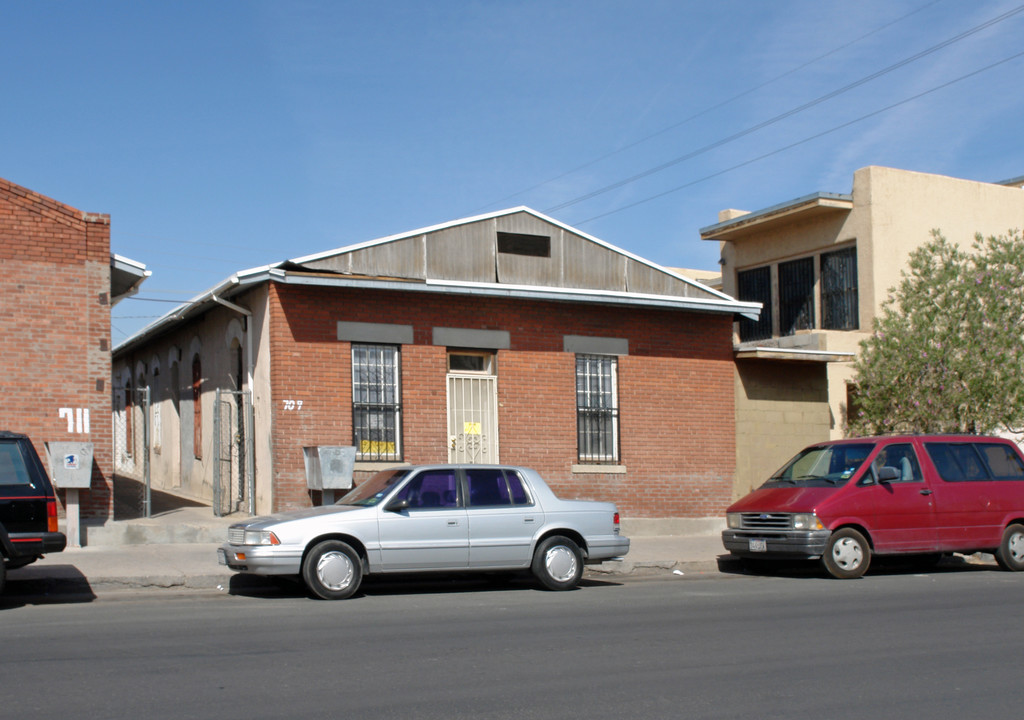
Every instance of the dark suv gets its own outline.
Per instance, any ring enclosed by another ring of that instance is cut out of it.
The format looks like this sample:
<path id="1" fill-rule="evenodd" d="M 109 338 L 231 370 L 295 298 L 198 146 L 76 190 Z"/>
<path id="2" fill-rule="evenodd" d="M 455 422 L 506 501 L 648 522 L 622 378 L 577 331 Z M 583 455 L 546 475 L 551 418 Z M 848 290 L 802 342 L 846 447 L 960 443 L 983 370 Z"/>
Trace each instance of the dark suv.
<path id="1" fill-rule="evenodd" d="M 66 545 L 66 536 L 59 532 L 56 499 L 52 485 L 31 441 L 26 435 L 0 430 L 0 552 L 4 561 L 0 564 L 0 593 L 4 587 L 7 569 L 19 568 L 35 561 L 46 553 L 62 551 Z"/>

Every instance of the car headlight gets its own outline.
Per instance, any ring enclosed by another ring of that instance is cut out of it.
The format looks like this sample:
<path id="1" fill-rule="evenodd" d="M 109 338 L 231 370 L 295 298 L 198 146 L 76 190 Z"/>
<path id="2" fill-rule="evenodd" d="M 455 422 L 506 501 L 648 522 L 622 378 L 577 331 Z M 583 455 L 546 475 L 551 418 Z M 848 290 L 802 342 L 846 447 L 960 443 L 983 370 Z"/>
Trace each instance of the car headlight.
<path id="1" fill-rule="evenodd" d="M 728 528 L 733 529 L 738 529 L 742 528 L 742 517 L 741 513 L 727 513 L 727 524 Z"/>
<path id="2" fill-rule="evenodd" d="M 243 545 L 279 545 L 280 541 L 273 532 L 264 530 L 246 530 L 244 534 Z"/>
<path id="3" fill-rule="evenodd" d="M 818 530 L 823 529 L 823 525 L 814 513 L 798 513 L 793 515 L 793 528 L 799 530 Z"/>

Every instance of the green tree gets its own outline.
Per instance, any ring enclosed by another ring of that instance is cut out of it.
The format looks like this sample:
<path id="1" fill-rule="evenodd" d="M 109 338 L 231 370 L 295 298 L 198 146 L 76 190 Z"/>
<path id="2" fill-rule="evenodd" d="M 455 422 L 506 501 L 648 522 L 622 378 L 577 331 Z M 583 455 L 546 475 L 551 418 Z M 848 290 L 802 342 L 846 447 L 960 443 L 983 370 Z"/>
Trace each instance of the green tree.
<path id="1" fill-rule="evenodd" d="M 855 363 L 856 405 L 849 412 L 848 424 L 851 434 L 879 434 L 899 432 L 991 432 L 1004 429 L 1018 432 L 1024 424 L 1024 240 L 1018 230 L 999 237 L 976 236 L 970 252 L 964 252 L 933 230 L 933 240 L 911 253 L 908 268 L 875 319 L 873 334 L 861 343 L 861 351 Z"/>

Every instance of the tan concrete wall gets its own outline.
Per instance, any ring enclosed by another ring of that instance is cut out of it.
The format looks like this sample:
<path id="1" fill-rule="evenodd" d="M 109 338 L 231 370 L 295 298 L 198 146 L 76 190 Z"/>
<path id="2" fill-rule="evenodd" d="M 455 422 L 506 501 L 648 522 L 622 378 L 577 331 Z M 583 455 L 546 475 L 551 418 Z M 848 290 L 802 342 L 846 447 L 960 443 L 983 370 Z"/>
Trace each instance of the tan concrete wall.
<path id="1" fill-rule="evenodd" d="M 798 363 L 786 361 L 754 360 L 737 360 L 735 377 L 736 401 L 736 480 L 733 493 L 735 500 L 763 483 L 771 474 L 806 445 L 829 439 L 831 422 L 828 400 L 826 365 L 822 363 Z"/>
<path id="2" fill-rule="evenodd" d="M 938 229 L 949 240 L 968 250 L 977 232 L 985 236 L 1006 234 L 1010 230 L 1024 228 L 1024 189 L 936 175 L 872 166 L 857 171 L 854 176 L 854 212 L 857 216 L 858 236 L 861 287 L 861 327 L 869 330 L 876 310 L 887 297 L 889 289 L 897 286 L 911 250 L 929 241 L 932 229 Z"/>
<path id="3" fill-rule="evenodd" d="M 893 288 L 899 284 L 911 252 L 931 239 L 931 231 L 938 228 L 946 238 L 968 250 L 977 232 L 985 236 L 1003 234 L 1014 228 L 1024 228 L 1024 189 L 883 167 L 871 166 L 855 171 L 852 192 L 853 208 L 848 212 L 820 215 L 795 214 L 791 221 L 720 246 L 725 263 L 722 290 L 735 296 L 737 271 L 820 253 L 850 243 L 856 243 L 858 257 L 859 331 L 814 330 L 816 350 L 859 353 L 859 342 L 870 334 L 875 316 Z M 829 404 L 829 435 L 836 439 L 845 436 L 847 387 L 853 376 L 851 363 L 829 363 L 827 373 Z M 773 308 L 767 308 L 778 324 L 777 293 L 773 294 Z M 821 324 L 820 299 L 816 308 L 816 323 Z"/>

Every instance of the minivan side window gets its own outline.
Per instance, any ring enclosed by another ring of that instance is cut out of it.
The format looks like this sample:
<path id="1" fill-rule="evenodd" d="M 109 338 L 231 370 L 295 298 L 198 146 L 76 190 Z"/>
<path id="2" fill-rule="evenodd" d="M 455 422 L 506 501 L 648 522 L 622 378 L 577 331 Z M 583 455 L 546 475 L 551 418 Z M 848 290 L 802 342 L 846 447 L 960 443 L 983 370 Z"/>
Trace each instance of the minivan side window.
<path id="1" fill-rule="evenodd" d="M 956 482 L 960 481 L 987 480 L 991 478 L 980 455 L 972 443 L 925 443 L 926 449 L 941 478 L 946 481 Z"/>
<path id="2" fill-rule="evenodd" d="M 999 443 L 978 443 L 977 446 L 985 460 L 993 476 L 998 479 L 1019 480 L 1024 479 L 1024 464 L 1016 452 L 1009 446 Z"/>
<path id="3" fill-rule="evenodd" d="M 872 463 L 872 468 L 876 476 L 881 467 L 894 467 L 898 473 L 897 479 L 892 482 L 923 482 L 923 476 L 912 445 L 908 443 L 899 443 L 885 446 L 880 451 Z"/>

